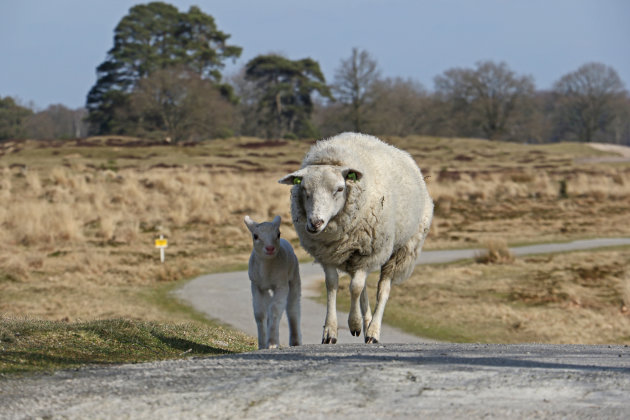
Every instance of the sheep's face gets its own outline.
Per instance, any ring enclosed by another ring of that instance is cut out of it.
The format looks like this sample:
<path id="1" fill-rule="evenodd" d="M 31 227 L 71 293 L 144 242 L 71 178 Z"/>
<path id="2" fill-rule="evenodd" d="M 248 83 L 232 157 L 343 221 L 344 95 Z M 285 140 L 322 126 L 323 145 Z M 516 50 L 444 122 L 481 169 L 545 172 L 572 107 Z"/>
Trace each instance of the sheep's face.
<path id="1" fill-rule="evenodd" d="M 295 185 L 298 190 L 298 195 L 304 206 L 306 223 L 305 230 L 309 233 L 315 235 L 323 232 L 330 220 L 338 214 L 344 207 L 347 195 L 348 183 L 358 182 L 361 177 L 361 172 L 349 168 L 327 165 L 311 165 L 284 177 L 279 182 L 284 184 Z"/>
<path id="2" fill-rule="evenodd" d="M 255 223 L 249 216 L 245 216 L 244 222 L 252 234 L 253 245 L 255 253 L 262 258 L 272 258 L 277 255 L 280 245 L 280 225 L 281 219 L 279 215 L 275 217 L 272 222 Z"/>

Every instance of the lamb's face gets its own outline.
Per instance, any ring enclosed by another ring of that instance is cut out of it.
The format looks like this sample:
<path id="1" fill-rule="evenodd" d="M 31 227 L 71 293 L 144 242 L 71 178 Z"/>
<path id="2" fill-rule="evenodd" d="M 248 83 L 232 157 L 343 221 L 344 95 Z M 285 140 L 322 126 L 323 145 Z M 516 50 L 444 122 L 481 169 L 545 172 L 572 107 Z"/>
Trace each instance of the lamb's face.
<path id="1" fill-rule="evenodd" d="M 276 216 L 272 222 L 264 222 L 259 224 L 253 221 L 249 216 L 245 216 L 245 223 L 252 234 L 253 245 L 255 253 L 262 258 L 272 258 L 277 255 L 280 245 L 280 231 L 279 229 L 281 220 L 280 216 Z"/>
<path id="2" fill-rule="evenodd" d="M 309 233 L 315 235 L 323 232 L 330 220 L 338 214 L 344 207 L 347 195 L 347 182 L 356 182 L 361 177 L 359 172 L 348 168 L 326 165 L 311 165 L 286 176 L 278 182 L 295 185 L 298 190 L 299 198 L 304 205 L 306 220 L 305 230 Z"/>

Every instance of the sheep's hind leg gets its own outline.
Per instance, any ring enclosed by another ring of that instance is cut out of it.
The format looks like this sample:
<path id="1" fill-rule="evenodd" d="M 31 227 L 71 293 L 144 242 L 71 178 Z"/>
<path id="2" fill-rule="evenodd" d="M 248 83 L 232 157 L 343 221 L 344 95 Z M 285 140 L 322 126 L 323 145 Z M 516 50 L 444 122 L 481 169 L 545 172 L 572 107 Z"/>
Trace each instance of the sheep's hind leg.
<path id="1" fill-rule="evenodd" d="M 350 331 L 353 336 L 360 336 L 362 327 L 363 317 L 362 313 L 363 311 L 363 303 L 359 304 L 365 290 L 367 274 L 364 270 L 358 270 L 357 272 L 353 273 L 350 284 L 351 302 L 350 312 L 349 314 L 348 323 Z"/>
<path id="2" fill-rule="evenodd" d="M 327 293 L 327 310 L 322 340 L 322 344 L 335 344 L 337 341 L 338 325 L 337 321 L 336 300 L 338 285 L 338 274 L 336 268 L 327 266 L 323 266 L 325 274 Z"/>
<path id="3" fill-rule="evenodd" d="M 364 336 L 366 336 L 368 328 L 372 319 L 371 309 L 370 307 L 369 298 L 367 290 L 365 286 L 361 294 L 360 307 L 361 305 L 361 311 L 363 318 L 363 328 Z"/>
<path id="4" fill-rule="evenodd" d="M 365 343 L 379 343 L 381 326 L 385 308 L 389 295 L 391 287 L 391 277 L 381 274 L 378 285 L 376 308 L 375 307 L 374 315 L 365 334 Z"/>
<path id="5" fill-rule="evenodd" d="M 287 311 L 287 315 L 289 326 L 289 346 L 297 346 L 302 344 L 300 324 L 301 311 L 300 307 L 301 287 L 299 272 L 296 265 L 295 271 L 297 271 L 289 284 L 289 292 L 286 313 Z"/>

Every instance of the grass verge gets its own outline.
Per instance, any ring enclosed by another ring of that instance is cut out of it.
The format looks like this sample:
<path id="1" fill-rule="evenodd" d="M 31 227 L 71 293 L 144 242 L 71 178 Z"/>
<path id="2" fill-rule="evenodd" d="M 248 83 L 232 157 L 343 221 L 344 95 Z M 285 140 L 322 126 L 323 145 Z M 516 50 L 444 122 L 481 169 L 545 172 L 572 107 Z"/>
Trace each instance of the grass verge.
<path id="1" fill-rule="evenodd" d="M 67 323 L 59 321 L 48 321 L 0 316 L 0 375 L 15 374 L 73 368 L 88 364 L 106 365 L 120 363 L 134 363 L 197 356 L 212 356 L 253 350 L 255 346 L 250 338 L 242 334 L 218 325 L 210 326 L 206 323 L 192 322 L 180 324 L 114 319 Z"/>

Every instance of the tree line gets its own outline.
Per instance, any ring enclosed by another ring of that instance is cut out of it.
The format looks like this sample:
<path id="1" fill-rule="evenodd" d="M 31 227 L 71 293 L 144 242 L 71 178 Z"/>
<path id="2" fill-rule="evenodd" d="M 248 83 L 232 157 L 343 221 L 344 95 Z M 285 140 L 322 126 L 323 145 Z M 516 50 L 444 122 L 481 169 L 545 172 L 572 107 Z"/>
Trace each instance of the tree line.
<path id="1" fill-rule="evenodd" d="M 630 144 L 630 97 L 615 69 L 600 62 L 587 63 L 559 78 L 550 90 L 537 90 L 532 76 L 518 74 L 503 62 L 481 61 L 469 68 L 452 68 L 435 77 L 433 89 L 429 90 L 413 79 L 382 77 L 377 60 L 367 51 L 355 48 L 339 64 L 328 84 L 318 62 L 311 57 L 293 60 L 278 54 L 259 55 L 248 62 L 237 74 L 224 78 L 223 72 L 226 62 L 240 57 L 243 48 L 229 43 L 230 35 L 219 30 L 213 18 L 193 5 L 186 13 L 167 3 L 153 2 L 132 7 L 115 28 L 113 45 L 102 64 L 96 68 L 97 81 L 88 94 L 85 109 L 71 110 L 57 104 L 39 113 L 18 104 L 11 97 L 0 98 L 0 138 L 69 138 L 95 134 L 125 134 L 163 141 L 186 142 L 238 135 L 268 138 L 320 138 L 344 131 L 357 131 L 375 134 L 404 136 L 414 134 L 456 137 L 472 137 L 521 142 L 594 141 Z"/>

